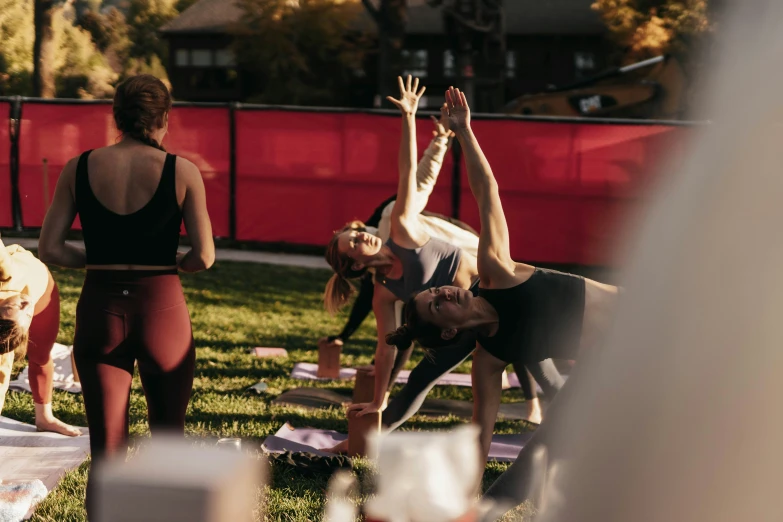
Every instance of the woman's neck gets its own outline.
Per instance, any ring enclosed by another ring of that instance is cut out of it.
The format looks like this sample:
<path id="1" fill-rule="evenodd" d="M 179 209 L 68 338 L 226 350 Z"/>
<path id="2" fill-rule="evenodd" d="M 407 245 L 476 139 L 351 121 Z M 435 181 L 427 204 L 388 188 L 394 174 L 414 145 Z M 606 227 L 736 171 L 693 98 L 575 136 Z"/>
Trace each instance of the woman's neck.
<path id="1" fill-rule="evenodd" d="M 475 297 L 473 303 L 474 312 L 470 320 L 470 324 L 468 327 L 476 330 L 483 336 L 491 337 L 497 333 L 499 326 L 499 316 L 496 309 L 485 299 L 481 297 Z"/>
<path id="2" fill-rule="evenodd" d="M 367 266 L 375 269 L 377 273 L 384 275 L 389 275 L 390 272 L 395 271 L 395 269 L 398 264 L 398 259 L 387 245 L 383 245 L 379 251 L 367 264 Z"/>

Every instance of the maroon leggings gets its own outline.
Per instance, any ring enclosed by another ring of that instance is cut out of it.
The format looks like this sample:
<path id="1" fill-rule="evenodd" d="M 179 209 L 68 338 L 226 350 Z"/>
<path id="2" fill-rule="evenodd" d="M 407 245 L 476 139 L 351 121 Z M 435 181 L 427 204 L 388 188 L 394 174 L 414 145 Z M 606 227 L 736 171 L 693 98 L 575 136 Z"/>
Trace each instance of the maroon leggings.
<path id="1" fill-rule="evenodd" d="M 81 382 L 90 436 L 92 461 L 127 450 L 129 397 L 135 361 L 138 368 L 148 407 L 148 421 L 153 436 L 163 432 L 184 434 L 185 416 L 194 378 L 195 351 L 189 314 L 177 271 L 136 271 L 88 270 L 77 307 L 74 346 L 74 357 Z M 88 487 L 88 514 L 90 506 L 89 492 L 92 488 Z"/>
<path id="2" fill-rule="evenodd" d="M 38 404 L 47 404 L 52 402 L 52 392 L 54 368 L 51 353 L 59 331 L 60 317 L 60 305 L 59 290 L 50 273 L 49 281 L 45 292 L 35 305 L 34 314 L 29 331 L 29 340 L 27 354 L 29 365 L 29 382 L 34 401 Z"/>

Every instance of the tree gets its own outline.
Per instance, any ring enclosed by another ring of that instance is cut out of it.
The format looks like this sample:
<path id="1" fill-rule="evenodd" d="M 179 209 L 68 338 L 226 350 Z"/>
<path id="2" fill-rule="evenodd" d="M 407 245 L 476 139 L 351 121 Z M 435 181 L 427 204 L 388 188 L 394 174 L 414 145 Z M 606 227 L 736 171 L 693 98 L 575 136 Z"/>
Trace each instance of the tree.
<path id="1" fill-rule="evenodd" d="M 111 68 L 102 54 L 92 41 L 90 33 L 72 23 L 72 13 L 61 10 L 56 13 L 52 22 L 53 26 L 53 61 L 50 65 L 54 71 L 56 94 L 61 97 L 98 98 L 104 98 L 111 97 L 115 91 L 113 85 L 119 77 Z"/>
<path id="2" fill-rule="evenodd" d="M 57 0 L 34 0 L 34 19 L 35 37 L 33 51 L 33 96 L 52 99 L 55 95 L 55 83 L 53 63 L 54 59 L 54 32 L 52 22 L 56 13 L 65 7 Z"/>
<path id="3" fill-rule="evenodd" d="M 611 37 L 620 47 L 623 53 L 623 61 L 628 63 L 667 53 L 686 54 L 696 39 L 708 33 L 712 27 L 707 0 L 596 0 L 592 6 L 600 15 L 607 27 Z"/>
<path id="4" fill-rule="evenodd" d="M 238 65 L 249 77 L 248 86 L 252 85 L 251 98 L 264 103 L 310 105 L 343 105 L 350 100 L 350 84 L 357 71 L 361 70 L 364 53 L 363 37 L 354 24 L 362 8 L 357 3 L 332 0 L 301 0 L 297 3 L 286 0 L 242 0 L 237 4 L 245 11 L 242 19 L 234 28 L 234 50 Z"/>
<path id="5" fill-rule="evenodd" d="M 33 5 L 31 1 L 8 0 L 0 0 L 0 56 L 0 95 L 30 95 L 33 57 L 33 42 L 34 38 L 33 21 Z"/>
<path id="6" fill-rule="evenodd" d="M 77 20 L 78 25 L 90 33 L 93 42 L 115 72 L 123 74 L 128 64 L 130 56 L 131 41 L 129 35 L 129 28 L 124 14 L 115 7 L 111 7 L 103 13 L 93 10 L 85 10 Z"/>
<path id="7" fill-rule="evenodd" d="M 175 0 L 130 0 L 126 16 L 128 27 L 128 33 L 131 43 L 127 68 L 133 73 L 148 72 L 162 78 L 167 78 L 165 67 L 168 59 L 167 44 L 159 35 L 158 29 L 178 15 L 175 5 Z"/>
<path id="8" fill-rule="evenodd" d="M 388 95 L 395 95 L 396 77 L 403 72 L 402 53 L 407 23 L 407 0 L 380 0 L 379 4 L 369 0 L 360 0 L 376 24 L 378 36 L 377 83 L 377 91 L 382 104 Z"/>

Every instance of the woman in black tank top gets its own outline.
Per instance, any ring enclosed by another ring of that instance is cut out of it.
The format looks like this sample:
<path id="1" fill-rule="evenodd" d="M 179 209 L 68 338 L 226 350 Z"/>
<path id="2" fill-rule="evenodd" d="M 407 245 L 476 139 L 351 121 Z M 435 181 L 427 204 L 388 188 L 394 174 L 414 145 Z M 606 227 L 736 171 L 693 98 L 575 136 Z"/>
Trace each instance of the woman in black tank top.
<path id="1" fill-rule="evenodd" d="M 405 342 L 416 339 L 426 346 L 444 345 L 461 335 L 475 334 L 479 343 L 473 359 L 474 422 L 481 426 L 482 468 L 487 455 L 500 401 L 502 371 L 509 363 L 539 361 L 548 357 L 575 359 L 580 348 L 594 344 L 607 329 L 618 294 L 617 288 L 577 276 L 517 263 L 511 258 L 508 228 L 503 211 L 496 180 L 470 126 L 470 112 L 463 93 L 451 88 L 446 94 L 450 125 L 456 134 L 465 156 L 470 186 L 478 204 L 481 224 L 478 257 L 480 284 L 478 296 L 452 286 L 444 286 L 423 291 L 409 301 L 406 307 L 406 324 L 387 336 L 388 343 Z M 497 481 L 503 486 L 493 487 L 497 497 L 525 500 L 516 495 L 525 488 L 502 477 Z M 534 442 L 526 445 L 509 474 L 519 473 L 518 469 L 530 463 L 530 452 L 538 445 Z M 545 434 L 546 419 L 538 431 Z M 553 405 L 547 417 L 552 415 Z"/>
<path id="2" fill-rule="evenodd" d="M 373 402 L 354 404 L 349 409 L 349 415 L 365 415 L 383 411 L 382 422 L 385 428 L 391 430 L 399 426 L 420 408 L 426 396 L 441 376 L 452 370 L 468 357 L 475 347 L 475 342 L 471 340 L 455 344 L 452 350 L 442 352 L 435 357 L 425 359 L 413 370 L 407 383 L 386 407 L 384 403 L 399 372 L 412 353 L 412 345 L 399 346 L 389 345 L 384 341 L 386 333 L 396 327 L 395 303 L 407 299 L 414 291 L 444 284 L 456 284 L 467 290 L 477 281 L 475 257 L 453 245 L 430 236 L 419 220 L 419 215 L 426 205 L 432 186 L 421 187 L 416 167 L 416 145 L 415 116 L 419 99 L 424 90 L 418 88 L 418 81 L 408 77 L 406 85 L 399 78 L 400 100 L 389 98 L 402 112 L 402 131 L 399 168 L 400 174 L 397 198 L 391 214 L 390 240 L 384 244 L 378 237 L 363 231 L 361 223 L 353 223 L 335 234 L 327 249 L 326 257 L 336 272 L 326 287 L 325 304 L 328 310 L 335 311 L 350 297 L 353 288 L 347 280 L 362 277 L 369 267 L 376 270 L 373 301 L 378 334 L 375 358 L 375 389 Z M 334 450 L 341 450 L 346 444 L 340 444 Z M 442 121 L 447 119 L 443 108 Z"/>
<path id="3" fill-rule="evenodd" d="M 184 434 L 185 416 L 194 377 L 195 351 L 190 318 L 177 271 L 195 272 L 209 268 L 214 260 L 214 248 L 203 183 L 199 169 L 185 159 L 166 153 L 160 144 L 165 134 L 172 101 L 166 86 L 150 74 L 128 78 L 117 87 L 113 107 L 114 119 L 123 139 L 115 145 L 84 153 L 67 164 L 57 183 L 54 199 L 44 221 L 39 242 L 39 255 L 44 262 L 71 268 L 86 268 L 86 275 L 76 311 L 74 358 L 82 386 L 93 464 L 106 456 L 125 454 L 128 441 L 128 401 L 136 362 L 148 405 L 148 419 L 152 437 L 167 433 Z M 84 250 L 64 242 L 78 212 L 84 239 Z M 184 222 L 192 247 L 186 254 L 177 253 L 181 226 Z M 92 515 L 92 479 L 87 486 L 87 513 Z"/>

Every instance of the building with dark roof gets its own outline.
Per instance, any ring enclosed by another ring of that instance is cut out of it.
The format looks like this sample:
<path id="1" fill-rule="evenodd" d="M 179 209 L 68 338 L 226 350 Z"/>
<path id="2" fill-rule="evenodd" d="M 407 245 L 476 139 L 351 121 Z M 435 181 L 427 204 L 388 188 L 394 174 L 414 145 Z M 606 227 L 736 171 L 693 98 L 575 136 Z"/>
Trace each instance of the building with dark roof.
<path id="1" fill-rule="evenodd" d="M 609 48 L 604 38 L 605 29 L 597 14 L 591 8 L 592 0 L 504 0 L 506 38 L 504 98 L 509 100 L 525 93 L 542 91 L 546 86 L 567 84 L 605 68 Z M 196 101 L 244 100 L 240 70 L 236 68 L 230 48 L 231 43 L 230 28 L 243 15 L 233 0 L 200 0 L 162 28 L 161 33 L 169 41 L 170 57 L 169 75 L 176 99 Z M 444 24 L 442 8 L 429 6 L 424 0 L 409 0 L 408 19 L 404 55 L 406 71 L 424 78 L 430 92 L 440 92 L 455 82 L 458 72 Z M 475 86 L 477 109 L 486 111 L 499 110 L 495 103 L 488 103 L 482 93 L 497 88 L 497 82 L 484 82 L 477 77 Z M 359 27 L 369 32 L 375 32 L 375 23 L 366 12 L 358 22 Z M 358 96 L 357 106 L 371 106 L 373 96 Z M 374 78 L 374 64 L 368 62 L 366 78 Z M 479 55 L 474 59 L 480 62 L 483 58 Z"/>

